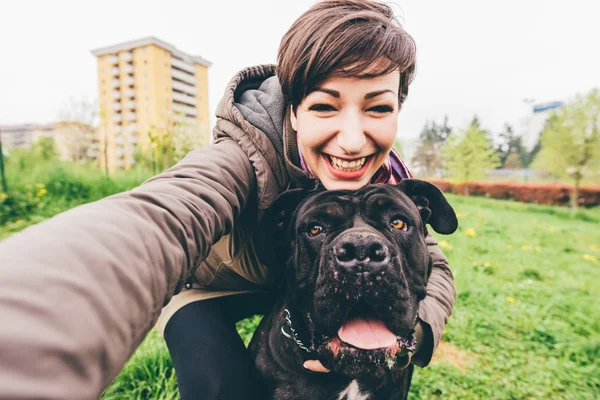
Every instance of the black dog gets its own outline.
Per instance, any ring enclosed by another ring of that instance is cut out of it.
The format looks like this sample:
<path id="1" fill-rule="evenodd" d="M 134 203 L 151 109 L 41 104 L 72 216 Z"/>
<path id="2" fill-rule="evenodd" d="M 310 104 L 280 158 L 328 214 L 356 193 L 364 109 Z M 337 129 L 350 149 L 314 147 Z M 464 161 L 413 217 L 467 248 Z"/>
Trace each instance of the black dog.
<path id="1" fill-rule="evenodd" d="M 424 181 L 409 179 L 397 185 L 374 184 L 357 191 L 309 191 L 298 189 L 283 193 L 273 204 L 261 221 L 257 251 L 263 263 L 284 271 L 285 288 L 274 310 L 264 318 L 257 329 L 250 345 L 257 366 L 266 383 L 269 399 L 406 399 L 412 373 L 412 365 L 408 367 L 408 352 L 414 351 L 415 340 L 413 336 L 419 301 L 426 296 L 426 287 L 432 264 L 425 241 L 427 222 L 437 233 L 452 234 L 457 228 L 456 215 L 438 187 Z M 307 359 L 318 359 L 333 372 L 326 374 L 312 373 L 301 366 Z"/>

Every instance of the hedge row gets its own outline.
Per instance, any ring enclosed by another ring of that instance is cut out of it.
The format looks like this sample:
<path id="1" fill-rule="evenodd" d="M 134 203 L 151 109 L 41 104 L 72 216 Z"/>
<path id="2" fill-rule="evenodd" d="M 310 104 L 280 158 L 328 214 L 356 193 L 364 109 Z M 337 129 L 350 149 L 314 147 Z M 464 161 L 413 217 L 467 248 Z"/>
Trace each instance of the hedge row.
<path id="1" fill-rule="evenodd" d="M 564 184 L 519 183 L 503 182 L 467 182 L 457 183 L 436 179 L 429 179 L 430 182 L 438 186 L 443 192 L 459 194 L 466 194 L 474 196 L 483 196 L 498 199 L 509 199 L 522 202 L 541 204 L 549 204 L 563 206 L 569 206 L 573 186 Z M 600 186 L 585 186 L 580 188 L 578 198 L 579 206 L 591 207 L 600 205 Z"/>

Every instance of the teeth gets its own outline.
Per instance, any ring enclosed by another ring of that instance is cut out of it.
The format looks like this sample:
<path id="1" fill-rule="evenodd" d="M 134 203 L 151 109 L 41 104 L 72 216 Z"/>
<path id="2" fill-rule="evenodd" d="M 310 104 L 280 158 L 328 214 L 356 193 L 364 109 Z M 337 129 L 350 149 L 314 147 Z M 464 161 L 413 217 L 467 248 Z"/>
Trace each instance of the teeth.
<path id="1" fill-rule="evenodd" d="M 360 169 L 364 164 L 366 160 L 366 157 L 356 160 L 348 161 L 342 160 L 338 158 L 333 156 L 329 156 L 332 165 L 338 169 L 345 171 L 343 172 L 348 172 Z"/>

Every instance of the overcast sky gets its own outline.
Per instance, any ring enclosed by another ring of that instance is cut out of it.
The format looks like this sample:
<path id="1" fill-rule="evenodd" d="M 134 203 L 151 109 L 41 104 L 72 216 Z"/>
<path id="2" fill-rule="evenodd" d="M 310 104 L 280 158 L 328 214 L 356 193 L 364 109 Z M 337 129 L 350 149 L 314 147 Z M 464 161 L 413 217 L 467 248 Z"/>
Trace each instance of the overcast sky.
<path id="1" fill-rule="evenodd" d="M 451 126 L 461 128 L 466 126 L 474 114 L 478 115 L 484 127 L 496 132 L 502 129 L 504 122 L 516 123 L 531 111 L 522 99 L 531 98 L 538 102 L 565 100 L 600 85 L 600 0 L 513 0 L 497 1 L 463 0 L 447 1 L 401 0 L 390 2 L 417 43 L 417 73 L 404 109 L 400 115 L 399 136 L 405 140 L 417 136 L 427 119 L 440 121 L 447 114 Z M 95 2 L 58 0 L 48 1 L 28 1 L 0 2 L 0 123 L 43 123 L 55 120 L 61 108 L 70 97 L 97 98 L 96 60 L 89 50 L 151 35 L 170 43 L 185 52 L 204 57 L 214 63 L 209 70 L 209 101 L 212 126 L 215 108 L 228 81 L 238 70 L 251 65 L 275 62 L 280 39 L 290 25 L 315 0 L 155 1 L 104 0 Z"/>

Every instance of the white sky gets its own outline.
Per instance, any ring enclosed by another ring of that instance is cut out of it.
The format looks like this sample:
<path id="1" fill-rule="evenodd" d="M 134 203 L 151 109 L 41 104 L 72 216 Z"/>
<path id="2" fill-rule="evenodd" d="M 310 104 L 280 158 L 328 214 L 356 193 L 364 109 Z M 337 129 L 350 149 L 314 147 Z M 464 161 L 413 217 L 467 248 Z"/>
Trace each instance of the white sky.
<path id="1" fill-rule="evenodd" d="M 485 127 L 497 133 L 505 122 L 515 123 L 529 113 L 530 107 L 523 102 L 523 98 L 533 98 L 537 102 L 565 100 L 600 85 L 600 0 L 513 0 L 497 1 L 459 0 L 451 1 L 395 0 L 394 7 L 417 42 L 418 58 L 417 75 L 400 118 L 399 137 L 405 141 L 417 136 L 427 119 L 441 120 L 447 113 L 451 127 L 465 127 L 475 113 Z M 97 98 L 96 60 L 89 50 L 151 35 L 173 44 L 182 51 L 204 57 L 214 63 L 209 70 L 209 101 L 212 127 L 215 108 L 228 81 L 238 70 L 251 65 L 275 62 L 280 39 L 290 25 L 315 0 L 147 1 L 105 0 L 95 2 L 58 0 L 48 1 L 0 1 L 0 123 L 43 123 L 55 120 L 61 108 L 70 97 Z"/>

